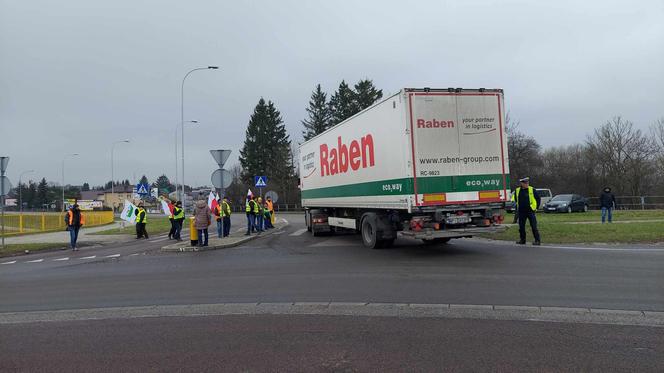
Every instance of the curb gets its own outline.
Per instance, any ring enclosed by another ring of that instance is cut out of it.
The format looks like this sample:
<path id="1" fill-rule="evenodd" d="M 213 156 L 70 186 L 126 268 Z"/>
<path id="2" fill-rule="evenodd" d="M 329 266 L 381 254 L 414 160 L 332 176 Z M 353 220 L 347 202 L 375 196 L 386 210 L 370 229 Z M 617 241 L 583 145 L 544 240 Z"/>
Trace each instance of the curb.
<path id="1" fill-rule="evenodd" d="M 266 237 L 271 235 L 286 228 L 289 224 L 288 220 L 281 218 L 284 224 L 274 228 L 265 234 L 242 237 L 235 241 L 231 242 L 207 246 L 208 247 L 202 247 L 182 246 L 182 244 L 178 244 L 165 246 L 161 248 L 161 252 L 192 252 L 207 251 L 223 249 L 230 248 L 238 246 L 255 239 L 262 237 Z"/>
<path id="2" fill-rule="evenodd" d="M 39 322 L 54 322 L 155 317 L 191 317 L 237 315 L 296 315 L 374 317 L 468 319 L 525 321 L 617 325 L 642 326 L 664 328 L 664 311 L 647 311 L 560 307 L 501 305 L 442 304 L 338 302 L 281 302 L 259 303 L 233 303 L 141 306 L 43 311 L 16 312 L 0 313 L 0 324 L 15 324 Z"/>

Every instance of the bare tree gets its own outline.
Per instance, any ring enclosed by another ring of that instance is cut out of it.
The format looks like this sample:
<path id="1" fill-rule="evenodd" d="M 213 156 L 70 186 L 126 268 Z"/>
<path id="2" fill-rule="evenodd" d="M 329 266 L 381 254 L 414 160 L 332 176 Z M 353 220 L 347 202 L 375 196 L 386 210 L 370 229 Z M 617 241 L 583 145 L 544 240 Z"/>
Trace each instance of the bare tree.
<path id="1" fill-rule="evenodd" d="M 586 143 L 588 147 L 590 159 L 596 166 L 594 171 L 599 180 L 608 185 L 614 185 L 618 193 L 629 193 L 633 195 L 640 195 L 644 191 L 644 186 L 654 170 L 654 157 L 657 147 L 652 138 L 646 135 L 640 129 L 635 129 L 633 123 L 617 116 L 599 128 L 595 129 L 593 135 L 587 137 Z"/>
<path id="2" fill-rule="evenodd" d="M 506 115 L 505 127 L 507 135 L 508 141 L 509 167 L 511 176 L 515 180 L 526 175 L 536 176 L 540 170 L 542 164 L 541 153 L 541 146 L 534 138 L 525 134 L 519 130 L 520 121 L 514 121 L 508 112 Z"/>

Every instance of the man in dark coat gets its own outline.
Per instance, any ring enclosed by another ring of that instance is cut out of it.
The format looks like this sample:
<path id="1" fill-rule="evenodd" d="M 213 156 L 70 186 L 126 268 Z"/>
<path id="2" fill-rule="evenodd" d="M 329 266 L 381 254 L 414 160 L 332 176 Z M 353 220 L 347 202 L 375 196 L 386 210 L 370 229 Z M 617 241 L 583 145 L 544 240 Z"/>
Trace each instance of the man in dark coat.
<path id="1" fill-rule="evenodd" d="M 606 218 L 608 214 L 608 222 L 611 223 L 612 221 L 612 211 L 616 204 L 616 200 L 614 195 L 611 191 L 611 187 L 605 187 L 602 193 L 599 198 L 600 202 L 601 212 L 601 219 L 602 223 L 605 223 Z"/>
<path id="2" fill-rule="evenodd" d="M 516 190 L 513 196 L 513 198 L 516 203 L 516 211 L 518 216 L 520 240 L 516 244 L 526 244 L 526 233 L 525 228 L 526 220 L 529 221 L 534 237 L 533 245 L 540 246 L 540 237 L 537 225 L 537 221 L 535 213 L 541 202 L 540 196 L 534 188 L 529 185 L 529 176 L 519 179 L 520 185 Z"/>

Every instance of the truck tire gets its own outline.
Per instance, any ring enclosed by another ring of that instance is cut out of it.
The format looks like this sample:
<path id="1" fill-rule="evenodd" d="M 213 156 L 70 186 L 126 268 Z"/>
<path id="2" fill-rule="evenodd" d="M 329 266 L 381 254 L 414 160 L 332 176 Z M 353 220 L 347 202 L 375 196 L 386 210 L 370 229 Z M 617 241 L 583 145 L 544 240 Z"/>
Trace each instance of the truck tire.
<path id="1" fill-rule="evenodd" d="M 380 248 L 380 243 L 378 239 L 377 224 L 376 220 L 375 215 L 368 215 L 362 220 L 361 227 L 361 235 L 364 246 L 371 249 L 376 249 Z"/>
<path id="2" fill-rule="evenodd" d="M 305 212 L 305 224 L 308 232 L 310 232 L 312 231 L 311 216 L 308 212 Z"/>
<path id="3" fill-rule="evenodd" d="M 448 238 L 445 237 L 441 238 L 436 238 L 422 241 L 427 245 L 431 246 L 436 245 L 448 243 L 451 239 L 452 238 Z"/>

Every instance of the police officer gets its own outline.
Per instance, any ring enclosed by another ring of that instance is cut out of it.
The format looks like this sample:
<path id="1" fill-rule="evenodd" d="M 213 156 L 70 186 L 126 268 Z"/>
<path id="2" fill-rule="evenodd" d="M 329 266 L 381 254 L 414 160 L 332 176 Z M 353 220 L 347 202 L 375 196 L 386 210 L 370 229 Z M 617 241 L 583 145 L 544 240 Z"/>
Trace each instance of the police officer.
<path id="1" fill-rule="evenodd" d="M 136 211 L 137 218 L 136 219 L 136 227 L 137 239 L 143 238 L 148 239 L 148 234 L 146 230 L 147 218 L 147 214 L 144 208 L 144 203 L 140 202 Z"/>
<path id="2" fill-rule="evenodd" d="M 540 197 L 535 189 L 529 185 L 529 176 L 519 179 L 520 185 L 516 190 L 512 198 L 516 203 L 516 211 L 518 214 L 520 240 L 515 243 L 520 244 L 526 244 L 526 233 L 525 228 L 526 220 L 528 220 L 532 229 L 534 240 L 533 245 L 540 245 L 540 237 L 537 225 L 537 221 L 535 213 L 541 202 Z"/>

